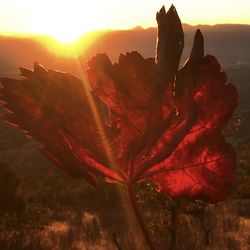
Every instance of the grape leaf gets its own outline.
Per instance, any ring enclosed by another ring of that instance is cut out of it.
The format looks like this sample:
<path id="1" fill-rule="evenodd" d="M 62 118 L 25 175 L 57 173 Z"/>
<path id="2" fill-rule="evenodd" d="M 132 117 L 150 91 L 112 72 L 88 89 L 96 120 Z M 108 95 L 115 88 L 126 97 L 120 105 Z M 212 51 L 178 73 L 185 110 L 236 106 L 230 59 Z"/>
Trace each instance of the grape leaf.
<path id="1" fill-rule="evenodd" d="M 221 131 L 237 106 L 237 93 L 235 87 L 226 81 L 226 77 L 215 57 L 208 55 L 204 57 L 204 40 L 200 29 L 196 32 L 190 57 L 182 68 L 178 70 L 184 43 L 184 37 L 180 20 L 175 9 L 172 5 L 167 13 L 164 7 L 157 14 L 158 28 L 157 57 L 145 59 L 136 51 L 120 55 L 118 63 L 112 64 L 106 54 L 98 54 L 89 60 L 87 70 L 91 89 L 80 80 L 70 74 L 44 68 L 36 62 L 33 70 L 21 68 L 22 79 L 2 78 L 1 99 L 8 110 L 5 120 L 18 126 L 29 135 L 42 143 L 41 152 L 73 177 L 82 177 L 92 185 L 95 185 L 97 178 L 102 177 L 108 181 L 130 185 L 143 181 L 153 181 L 159 186 L 159 190 L 175 197 L 186 196 L 204 199 L 214 202 L 227 198 L 229 188 L 234 178 L 236 157 L 234 150 L 225 140 Z"/>

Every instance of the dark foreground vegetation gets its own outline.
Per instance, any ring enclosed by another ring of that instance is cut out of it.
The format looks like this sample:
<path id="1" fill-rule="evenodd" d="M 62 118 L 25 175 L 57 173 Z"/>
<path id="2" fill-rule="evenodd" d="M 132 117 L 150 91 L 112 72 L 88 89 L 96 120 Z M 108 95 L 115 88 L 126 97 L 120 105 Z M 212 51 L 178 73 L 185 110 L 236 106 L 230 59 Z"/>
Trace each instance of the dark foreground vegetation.
<path id="1" fill-rule="evenodd" d="M 100 182 L 96 190 L 80 180 L 73 180 L 65 175 L 40 156 L 38 152 L 33 152 L 34 159 L 38 162 L 37 166 L 30 166 L 29 171 L 19 172 L 20 168 L 14 169 L 5 161 L 1 160 L 0 167 L 0 177 L 1 181 L 0 190 L 1 199 L 0 216 L 0 249 L 127 249 L 125 250 L 136 249 L 136 239 L 127 224 L 126 215 L 120 194 L 114 185 Z M 214 205 L 197 200 L 180 199 L 176 200 L 157 192 L 152 184 L 141 184 L 137 190 L 137 197 L 151 233 L 158 249 L 248 249 L 250 245 L 250 162 L 250 150 L 249 143 L 244 143 L 238 149 L 238 176 L 232 191 L 232 196 L 228 201 Z M 26 148 L 31 147 L 31 142 L 26 142 Z"/>

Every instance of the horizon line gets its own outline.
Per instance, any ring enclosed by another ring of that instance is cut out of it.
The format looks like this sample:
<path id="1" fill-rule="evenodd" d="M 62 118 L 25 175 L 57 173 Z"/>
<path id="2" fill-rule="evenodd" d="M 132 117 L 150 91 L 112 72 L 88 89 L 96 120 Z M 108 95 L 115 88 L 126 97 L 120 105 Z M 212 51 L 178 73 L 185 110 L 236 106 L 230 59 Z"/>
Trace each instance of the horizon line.
<path id="1" fill-rule="evenodd" d="M 42 36 L 50 38 L 57 40 L 58 39 L 54 38 L 52 34 L 46 33 L 40 33 L 24 32 L 0 31 L 0 37 L 37 37 Z M 93 33 L 102 33 L 109 32 L 124 31 L 143 30 L 157 29 L 157 26 L 144 27 L 139 25 L 133 27 L 125 29 L 112 29 L 106 28 L 108 29 L 93 30 L 85 32 L 82 33 L 77 40 L 85 36 L 86 35 Z M 195 25 L 187 23 L 182 23 L 182 26 L 187 27 L 187 26 L 195 28 L 196 27 L 206 27 L 225 26 L 249 26 L 250 28 L 250 24 L 242 23 L 227 23 L 207 24 L 195 24 Z"/>

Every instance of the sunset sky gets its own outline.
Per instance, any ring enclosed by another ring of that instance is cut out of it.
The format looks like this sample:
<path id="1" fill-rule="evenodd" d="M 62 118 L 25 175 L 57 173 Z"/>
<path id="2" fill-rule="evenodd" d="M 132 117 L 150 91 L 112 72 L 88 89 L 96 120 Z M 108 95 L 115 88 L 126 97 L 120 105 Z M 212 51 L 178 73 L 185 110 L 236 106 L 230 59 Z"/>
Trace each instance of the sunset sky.
<path id="1" fill-rule="evenodd" d="M 33 34 L 49 34 L 63 42 L 68 42 L 72 41 L 84 33 L 92 30 L 109 29 L 128 29 L 136 26 L 149 27 L 156 26 L 155 13 L 164 5 L 168 8 L 173 3 L 176 7 L 182 22 L 194 25 L 201 24 L 235 23 L 250 24 L 250 0 L 211 0 L 207 1 L 195 0 L 174 0 L 170 1 L 156 0 L 97 0 L 45 0 L 41 1 L 35 0 L 4 0 L 0 2 L 0 34 L 24 33 Z"/>

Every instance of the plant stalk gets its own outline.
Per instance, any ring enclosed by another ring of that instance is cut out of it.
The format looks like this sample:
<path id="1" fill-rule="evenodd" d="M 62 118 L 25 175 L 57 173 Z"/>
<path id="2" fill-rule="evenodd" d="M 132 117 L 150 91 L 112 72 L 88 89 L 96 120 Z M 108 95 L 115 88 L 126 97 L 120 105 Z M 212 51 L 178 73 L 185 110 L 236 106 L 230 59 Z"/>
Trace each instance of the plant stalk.
<path id="1" fill-rule="evenodd" d="M 136 218 L 139 225 L 141 229 L 146 242 L 147 243 L 150 250 L 156 250 L 150 236 L 146 226 L 144 223 L 143 219 L 138 206 L 135 195 L 134 191 L 132 187 L 128 185 L 127 187 L 128 193 L 129 198 L 134 212 Z"/>

